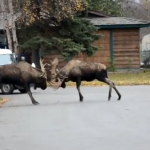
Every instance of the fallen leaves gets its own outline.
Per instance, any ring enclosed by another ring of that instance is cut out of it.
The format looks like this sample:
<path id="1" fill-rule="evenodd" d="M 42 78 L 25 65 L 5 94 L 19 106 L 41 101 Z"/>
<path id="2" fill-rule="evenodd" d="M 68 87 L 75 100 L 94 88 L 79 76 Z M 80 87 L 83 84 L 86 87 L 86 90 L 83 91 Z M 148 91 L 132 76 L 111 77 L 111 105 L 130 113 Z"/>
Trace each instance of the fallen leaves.
<path id="1" fill-rule="evenodd" d="M 1 106 L 1 105 L 8 101 L 8 99 L 4 99 L 0 97 L 0 108 Z"/>

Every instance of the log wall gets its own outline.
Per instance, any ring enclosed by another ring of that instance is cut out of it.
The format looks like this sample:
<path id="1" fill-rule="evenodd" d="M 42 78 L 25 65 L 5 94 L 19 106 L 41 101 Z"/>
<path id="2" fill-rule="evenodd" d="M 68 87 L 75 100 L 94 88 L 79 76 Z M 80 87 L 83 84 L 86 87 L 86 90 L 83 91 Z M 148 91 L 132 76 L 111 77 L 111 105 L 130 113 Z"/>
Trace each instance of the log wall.
<path id="1" fill-rule="evenodd" d="M 126 60 L 134 60 L 131 63 L 130 67 L 133 68 L 140 68 L 140 62 L 139 41 L 139 29 L 115 29 L 117 30 L 113 30 L 113 55 L 115 66 L 118 68 L 116 69 L 121 69 L 128 68 L 129 63 L 130 62 Z"/>
<path id="2" fill-rule="evenodd" d="M 115 65 L 117 69 L 125 69 L 129 67 L 129 61 L 127 61 L 131 59 L 133 60 L 130 66 L 132 68 L 140 68 L 140 61 L 139 42 L 139 29 L 114 29 L 113 32 L 113 56 Z M 77 56 L 72 58 L 72 59 L 85 60 L 83 61 L 99 62 L 104 64 L 107 66 L 109 66 L 110 54 L 110 30 L 99 30 L 98 32 L 104 35 L 103 36 L 92 44 L 101 48 L 97 51 L 93 56 L 89 57 L 81 53 Z M 58 57 L 60 62 L 59 63 L 58 67 L 60 68 L 66 65 L 67 64 L 67 60 L 66 62 L 61 55 L 48 55 L 44 56 L 44 58 L 46 61 L 47 62 L 50 60 L 55 59 L 53 58 Z"/>
<path id="3" fill-rule="evenodd" d="M 99 62 L 105 64 L 107 66 L 109 62 L 110 58 L 110 31 L 108 30 L 99 30 L 98 32 L 104 36 L 102 37 L 98 40 L 97 40 L 92 44 L 98 47 L 100 47 L 100 51 L 99 49 L 95 54 L 90 57 L 87 56 L 82 54 L 81 52 L 77 57 L 72 58 L 74 59 L 85 60 L 83 61 Z"/>

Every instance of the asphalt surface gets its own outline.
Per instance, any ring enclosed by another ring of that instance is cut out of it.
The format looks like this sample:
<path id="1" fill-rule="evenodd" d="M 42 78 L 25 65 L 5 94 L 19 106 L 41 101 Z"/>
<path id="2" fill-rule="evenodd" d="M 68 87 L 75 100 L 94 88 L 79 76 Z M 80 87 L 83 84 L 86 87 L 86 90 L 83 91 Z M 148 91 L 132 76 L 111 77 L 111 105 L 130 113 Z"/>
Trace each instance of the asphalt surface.
<path id="1" fill-rule="evenodd" d="M 78 99 L 78 94 L 76 88 L 58 89 L 56 92 L 49 88 L 47 90 L 43 91 L 39 89 L 35 91 L 33 90 L 33 95 L 40 104 L 35 106 L 33 106 L 27 94 L 17 94 L 2 96 L 12 99 L 0 108 L 0 150 L 149 150 L 150 148 L 150 86 L 123 86 L 117 87 L 122 95 L 121 101 L 117 101 L 117 94 L 113 91 L 111 101 L 107 101 L 109 86 L 104 87 L 80 87 L 84 97 L 84 100 L 81 104 Z"/>

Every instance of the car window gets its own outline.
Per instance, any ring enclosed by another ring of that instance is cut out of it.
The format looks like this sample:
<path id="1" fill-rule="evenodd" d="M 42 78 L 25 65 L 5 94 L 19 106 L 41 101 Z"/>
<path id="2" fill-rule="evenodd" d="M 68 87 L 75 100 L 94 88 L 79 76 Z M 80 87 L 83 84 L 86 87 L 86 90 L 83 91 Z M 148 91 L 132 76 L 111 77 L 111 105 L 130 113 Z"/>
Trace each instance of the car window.
<path id="1" fill-rule="evenodd" d="M 15 63 L 16 63 L 16 61 L 13 55 L 14 54 L 0 54 L 0 65 L 10 64 Z"/>

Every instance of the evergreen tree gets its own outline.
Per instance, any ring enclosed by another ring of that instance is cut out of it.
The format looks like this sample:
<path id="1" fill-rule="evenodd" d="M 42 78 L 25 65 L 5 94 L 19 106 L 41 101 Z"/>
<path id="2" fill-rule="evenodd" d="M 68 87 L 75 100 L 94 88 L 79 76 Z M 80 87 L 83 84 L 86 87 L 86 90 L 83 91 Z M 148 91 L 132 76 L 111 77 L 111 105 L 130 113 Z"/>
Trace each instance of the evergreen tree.
<path id="1" fill-rule="evenodd" d="M 92 43 L 96 40 L 98 40 L 101 36 L 100 34 L 96 34 L 96 32 L 98 29 L 91 23 L 88 20 L 76 17 L 72 20 L 73 19 L 67 19 L 63 21 L 62 20 L 61 26 L 61 30 L 59 32 L 62 37 L 63 35 L 63 38 L 68 38 L 72 39 L 73 42 L 83 47 L 79 50 L 74 50 L 75 52 L 81 52 L 88 55 L 89 56 L 93 55 L 98 49 L 98 47 L 93 46 Z M 69 52 L 65 50 L 63 53 L 63 56 L 66 52 L 67 53 Z M 75 53 L 77 54 L 79 53 Z"/>
<path id="2" fill-rule="evenodd" d="M 97 52 L 98 48 L 94 46 L 92 46 L 92 43 L 96 40 L 100 38 L 100 35 L 96 34 L 97 28 L 91 23 L 87 20 L 81 18 L 75 17 L 74 19 L 70 18 L 64 19 L 64 20 L 60 22 L 59 26 L 52 27 L 48 26 L 40 26 L 40 29 L 36 24 L 31 26 L 30 26 L 23 28 L 23 27 L 19 30 L 18 34 L 19 38 L 20 48 L 26 50 L 30 50 L 37 49 L 40 45 L 43 52 L 44 53 L 58 53 L 62 55 L 66 60 L 68 60 L 72 57 L 79 54 L 80 51 L 89 56 L 91 56 L 96 50 Z"/>

